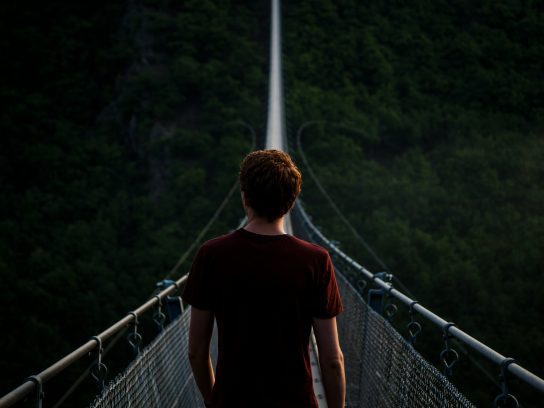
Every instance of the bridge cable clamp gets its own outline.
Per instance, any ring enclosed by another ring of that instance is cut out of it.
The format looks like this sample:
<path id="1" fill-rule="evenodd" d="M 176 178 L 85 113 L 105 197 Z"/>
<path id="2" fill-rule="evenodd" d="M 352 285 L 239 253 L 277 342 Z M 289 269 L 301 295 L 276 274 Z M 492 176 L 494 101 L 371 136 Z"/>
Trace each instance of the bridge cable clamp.
<path id="1" fill-rule="evenodd" d="M 409 314 L 412 320 L 413 320 L 413 315 L 417 312 L 414 310 L 414 306 L 420 304 L 418 301 L 413 300 L 409 305 Z"/>
<path id="2" fill-rule="evenodd" d="M 173 287 L 174 285 L 176 289 L 175 290 L 175 291 L 180 292 L 180 288 L 178 282 L 176 281 L 175 280 L 172 284 Z"/>
<path id="3" fill-rule="evenodd" d="M 390 283 L 388 288 L 386 290 L 386 294 L 389 298 L 391 296 L 391 292 L 394 288 L 392 283 Z"/>
<path id="4" fill-rule="evenodd" d="M 44 400 L 43 383 L 42 378 L 36 375 L 33 375 L 27 378 L 26 378 L 24 382 L 28 382 L 29 381 L 34 383 L 36 390 L 36 407 L 38 408 L 42 408 L 43 398 Z"/>
<path id="5" fill-rule="evenodd" d="M 365 279 L 359 276 L 356 282 L 357 289 L 358 289 L 362 295 L 367 286 L 367 283 Z"/>
<path id="6" fill-rule="evenodd" d="M 507 379 L 509 375 L 508 366 L 513 363 L 517 363 L 516 359 L 510 358 L 505 358 L 500 364 L 500 369 L 499 380 L 501 387 L 501 393 L 495 398 L 493 403 L 493 407 L 509 406 L 510 402 L 512 407 L 518 408 L 520 407 L 518 400 L 513 395 L 509 393 L 507 382 Z"/>
<path id="7" fill-rule="evenodd" d="M 181 307 L 181 312 L 183 315 L 185 308 L 183 304 L 183 301 L 181 300 L 182 296 L 182 291 L 177 281 L 174 281 L 173 284 L 175 286 L 176 290 L 181 301 L 180 303 Z"/>
<path id="8" fill-rule="evenodd" d="M 164 328 L 164 324 L 166 317 L 166 316 L 162 311 L 162 301 L 160 295 L 157 295 L 153 297 L 157 299 L 157 310 L 154 315 L 153 317 L 153 321 L 154 321 L 158 328 L 159 332 L 162 332 Z"/>
<path id="9" fill-rule="evenodd" d="M 97 362 L 93 366 L 90 371 L 90 375 L 95 381 L 98 394 L 101 394 L 104 388 L 106 373 L 107 375 L 107 367 L 102 361 L 102 356 L 103 352 L 102 341 L 98 336 L 93 336 L 89 339 L 96 341 L 98 349 L 97 352 Z"/>
<path id="10" fill-rule="evenodd" d="M 177 281 L 173 281 L 171 285 L 171 286 L 175 286 L 175 290 L 173 293 L 177 292 L 178 294 L 178 296 L 181 300 L 182 294 L 182 292 L 180 286 Z M 183 301 L 181 301 L 181 311 L 182 315 L 185 309 L 183 305 Z"/>
<path id="11" fill-rule="evenodd" d="M 132 331 L 127 335 L 127 341 L 131 347 L 135 358 L 140 354 L 140 345 L 142 340 L 142 336 L 138 332 L 138 328 L 139 322 L 137 314 L 133 310 L 127 314 L 133 316 L 133 321 L 129 323 L 132 327 Z"/>
<path id="12" fill-rule="evenodd" d="M 398 310 L 398 307 L 393 303 L 388 303 L 385 305 L 384 312 L 389 323 Z M 390 282 L 389 281 L 389 286 L 385 291 L 386 297 L 389 299 L 391 296 L 391 292 L 394 288 L 392 283 Z"/>
<path id="13" fill-rule="evenodd" d="M 421 333 L 422 329 L 421 324 L 414 319 L 414 314 L 416 313 L 414 310 L 414 306 L 420 303 L 417 301 L 412 301 L 409 305 L 409 311 L 410 321 L 407 325 L 408 330 L 409 334 L 409 344 L 414 345 L 416 341 L 418 335 Z"/>
<path id="14" fill-rule="evenodd" d="M 459 356 L 456 350 L 450 347 L 449 340 L 452 336 L 449 332 L 451 327 L 455 326 L 455 323 L 450 322 L 443 325 L 443 336 L 445 347 L 440 354 L 440 358 L 444 364 L 444 374 L 448 377 L 452 375 L 453 371 L 453 367 L 457 362 L 459 360 Z"/>

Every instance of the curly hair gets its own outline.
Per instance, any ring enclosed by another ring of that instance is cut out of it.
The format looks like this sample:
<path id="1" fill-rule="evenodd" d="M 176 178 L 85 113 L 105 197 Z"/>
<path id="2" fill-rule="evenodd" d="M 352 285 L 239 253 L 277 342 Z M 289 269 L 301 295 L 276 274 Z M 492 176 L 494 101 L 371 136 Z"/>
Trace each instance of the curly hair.
<path id="1" fill-rule="evenodd" d="M 302 181 L 301 173 L 287 153 L 277 150 L 258 150 L 247 155 L 242 162 L 240 168 L 240 186 L 246 197 L 246 204 L 254 210 L 258 216 L 266 218 L 270 222 L 279 218 L 290 210 L 301 189 Z"/>

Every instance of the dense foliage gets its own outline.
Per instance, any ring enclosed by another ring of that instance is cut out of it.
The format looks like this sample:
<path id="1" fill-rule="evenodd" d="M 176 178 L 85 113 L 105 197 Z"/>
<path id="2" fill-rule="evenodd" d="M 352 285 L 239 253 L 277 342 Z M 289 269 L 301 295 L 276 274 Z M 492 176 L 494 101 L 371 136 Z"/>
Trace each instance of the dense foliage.
<path id="1" fill-rule="evenodd" d="M 126 1 L 55 1 L 32 4 L 5 2 L 0 6 L 3 68 L 0 154 L 1 181 L 0 208 L 0 312 L 2 332 L 0 339 L 0 395 L 19 384 L 25 377 L 43 369 L 144 302 L 210 218 L 236 180 L 238 163 L 253 143 L 249 130 L 237 122 L 261 123 L 266 85 L 267 29 L 260 26 L 261 10 L 257 7 L 240 7 L 226 2 L 199 1 L 182 2 Z M 237 193 L 208 234 L 215 235 L 235 227 L 243 215 Z M 54 403 L 53 382 L 48 388 L 48 402 Z M 177 276 L 188 270 L 185 262 Z M 60 388 L 67 389 L 68 379 Z"/>
<path id="2" fill-rule="evenodd" d="M 303 130 L 302 143 L 318 177 L 348 219 L 418 300 L 497 350 L 516 359 L 542 377 L 544 356 L 544 285 L 542 245 L 544 241 L 543 133 L 544 127 L 544 17 L 542 7 L 532 2 L 476 2 L 456 1 L 366 2 L 348 1 L 293 1 L 284 7 L 286 63 L 286 93 L 293 134 L 304 121 L 318 120 Z M 307 176 L 302 196 L 315 221 L 350 254 L 376 272 L 382 268 L 342 224 Z M 498 391 L 478 369 L 471 376 L 461 367 L 453 378 L 472 399 L 486 406 Z M 424 336 L 435 339 L 428 354 L 439 367 L 440 331 L 429 326 Z M 522 388 L 521 401 L 529 407 L 533 394 Z M 498 367 L 486 365 L 486 369 L 496 378 Z"/>
<path id="3" fill-rule="evenodd" d="M 238 119 L 262 128 L 266 109 L 269 2 L 144 0 L 96 2 L 58 0 L 40 3 L 6 2 L 0 5 L 0 48 L 3 58 L 0 93 L 4 108 L 0 114 L 0 323 L 4 331 L 0 339 L 0 395 L 30 374 L 39 371 L 142 302 L 203 227 L 234 182 L 238 161 L 251 144 L 250 134 Z M 535 2 L 483 1 L 413 1 L 300 0 L 284 2 L 284 70 L 288 117 L 292 135 L 307 120 L 323 121 L 307 127 L 301 139 L 315 171 L 344 213 L 391 269 L 425 305 L 542 376 L 544 295 L 542 243 L 544 239 L 543 186 L 544 21 L 542 7 Z M 303 199 L 318 225 L 345 250 L 374 271 L 380 268 L 340 224 L 305 172 Z M 453 379 L 476 401 L 487 406 L 497 389 L 465 363 Z M 241 214 L 237 198 L 226 209 L 209 235 L 221 233 L 235 226 Z M 437 363 L 441 335 L 428 326 L 420 346 Z M 522 388 L 524 407 L 539 398 Z M 495 377 L 499 368 L 486 366 Z"/>

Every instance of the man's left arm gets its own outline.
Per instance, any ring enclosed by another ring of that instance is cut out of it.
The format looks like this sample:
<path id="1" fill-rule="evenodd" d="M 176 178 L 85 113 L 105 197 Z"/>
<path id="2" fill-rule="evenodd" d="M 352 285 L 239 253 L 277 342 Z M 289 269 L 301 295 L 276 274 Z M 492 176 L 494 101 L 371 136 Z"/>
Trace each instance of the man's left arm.
<path id="1" fill-rule="evenodd" d="M 196 308 L 192 305 L 191 310 L 191 317 L 189 335 L 189 349 L 188 353 L 190 362 L 195 380 L 207 406 L 211 402 L 213 386 L 215 381 L 213 367 L 210 355 L 210 343 L 213 329 L 214 317 L 213 312 Z"/>

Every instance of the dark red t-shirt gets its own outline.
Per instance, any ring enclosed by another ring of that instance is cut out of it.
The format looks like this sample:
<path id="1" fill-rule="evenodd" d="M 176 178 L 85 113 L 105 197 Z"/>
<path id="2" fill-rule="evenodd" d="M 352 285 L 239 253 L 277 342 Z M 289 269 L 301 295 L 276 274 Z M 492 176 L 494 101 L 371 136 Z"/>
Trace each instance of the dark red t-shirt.
<path id="1" fill-rule="evenodd" d="M 276 407 L 311 408 L 318 407 L 313 390 L 309 351 L 309 337 L 313 317 L 328 318 L 335 316 L 343 310 L 331 261 L 328 253 L 325 249 L 289 235 L 261 235 L 240 229 L 231 233 L 211 240 L 203 244 L 193 262 L 183 297 L 185 301 L 197 308 L 214 312 L 218 327 L 218 357 L 212 403 L 213 408 Z"/>

